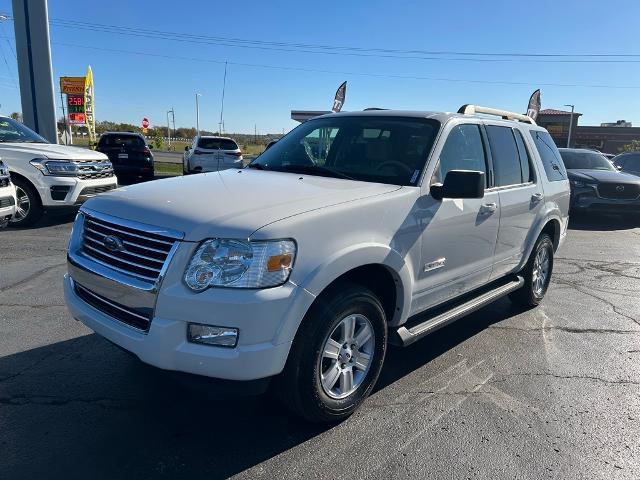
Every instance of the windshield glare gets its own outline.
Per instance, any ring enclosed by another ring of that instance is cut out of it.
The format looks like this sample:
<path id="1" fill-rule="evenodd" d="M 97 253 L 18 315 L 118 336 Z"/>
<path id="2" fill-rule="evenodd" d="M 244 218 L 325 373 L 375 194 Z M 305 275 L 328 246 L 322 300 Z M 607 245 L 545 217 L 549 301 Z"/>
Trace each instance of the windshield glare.
<path id="1" fill-rule="evenodd" d="M 561 150 L 561 156 L 565 165 L 566 169 L 586 169 L 597 170 L 614 171 L 616 170 L 608 159 L 601 154 L 594 152 L 581 152 Z"/>
<path id="2" fill-rule="evenodd" d="M 49 143 L 48 141 L 19 122 L 9 118 L 2 118 L 0 121 L 0 142 L 25 143 Z"/>
<path id="3" fill-rule="evenodd" d="M 400 185 L 416 185 L 441 124 L 435 120 L 418 118 L 358 116 L 337 116 L 311 120 L 299 126 L 276 143 L 251 164 L 251 168 L 309 174 Z"/>

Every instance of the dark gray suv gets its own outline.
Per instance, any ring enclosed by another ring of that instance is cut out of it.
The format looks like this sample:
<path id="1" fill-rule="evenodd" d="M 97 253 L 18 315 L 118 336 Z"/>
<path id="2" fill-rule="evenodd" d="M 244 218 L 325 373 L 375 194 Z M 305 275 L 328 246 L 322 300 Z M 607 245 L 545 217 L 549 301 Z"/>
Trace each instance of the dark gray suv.
<path id="1" fill-rule="evenodd" d="M 617 156 L 613 159 L 613 163 L 622 171 L 633 175 L 640 176 L 640 151 L 636 152 L 630 152 L 621 154 Z"/>
<path id="2" fill-rule="evenodd" d="M 594 211 L 636 215 L 640 215 L 640 177 L 619 171 L 613 164 L 600 153 L 584 149 L 571 149 L 561 148 L 559 150 L 567 170 L 571 191 L 571 212 L 575 213 L 587 211 Z"/>

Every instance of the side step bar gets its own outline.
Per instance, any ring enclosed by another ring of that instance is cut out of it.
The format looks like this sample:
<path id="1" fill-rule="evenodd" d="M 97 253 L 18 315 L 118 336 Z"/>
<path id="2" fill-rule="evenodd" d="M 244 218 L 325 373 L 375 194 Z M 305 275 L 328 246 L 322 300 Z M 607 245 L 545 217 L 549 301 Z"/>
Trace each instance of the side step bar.
<path id="1" fill-rule="evenodd" d="M 508 281 L 508 283 L 499 285 L 489 290 L 484 290 L 477 296 L 461 304 L 456 304 L 446 311 L 438 313 L 434 316 L 429 317 L 420 323 L 412 326 L 408 328 L 404 325 L 397 328 L 396 333 L 396 338 L 401 346 L 407 346 L 438 329 L 489 304 L 498 299 L 520 288 L 524 285 L 524 280 L 520 275 Z"/>

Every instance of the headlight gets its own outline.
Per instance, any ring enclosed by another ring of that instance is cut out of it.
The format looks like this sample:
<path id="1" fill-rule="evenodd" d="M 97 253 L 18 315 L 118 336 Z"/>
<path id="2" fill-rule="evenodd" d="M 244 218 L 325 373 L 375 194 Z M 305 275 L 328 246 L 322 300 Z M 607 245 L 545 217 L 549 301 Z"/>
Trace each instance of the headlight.
<path id="1" fill-rule="evenodd" d="M 296 251 L 295 241 L 289 240 L 267 241 L 250 241 L 233 239 L 211 239 L 203 242 L 193 256 L 185 272 L 184 281 L 190 289 L 200 292 L 210 287 L 251 288 L 264 288 L 277 286 L 287 282 L 295 257 Z"/>
<path id="2" fill-rule="evenodd" d="M 40 158 L 36 158 L 30 162 L 34 167 L 41 171 L 44 175 L 65 176 L 77 176 L 79 172 L 77 164 L 66 160 L 57 160 Z"/>
<path id="3" fill-rule="evenodd" d="M 570 180 L 570 184 L 575 187 L 579 188 L 583 188 L 593 186 L 590 184 L 588 184 L 584 182 L 575 180 Z"/>

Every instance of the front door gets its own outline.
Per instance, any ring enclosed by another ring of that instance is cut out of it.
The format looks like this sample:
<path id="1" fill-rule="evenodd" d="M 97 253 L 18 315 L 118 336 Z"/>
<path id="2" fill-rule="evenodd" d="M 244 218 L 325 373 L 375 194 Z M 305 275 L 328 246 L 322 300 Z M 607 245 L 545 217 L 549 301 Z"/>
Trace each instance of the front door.
<path id="1" fill-rule="evenodd" d="M 427 195 L 430 185 L 442 182 L 449 170 L 474 170 L 484 172 L 488 183 L 490 178 L 484 142 L 479 124 L 465 123 L 451 127 L 439 154 L 436 147 L 437 162 L 430 179 L 423 181 L 424 207 L 428 213 L 422 235 L 422 268 L 417 274 L 418 291 L 414 297 L 412 313 L 417 313 L 487 283 L 490 277 L 499 225 L 500 206 L 498 192 L 487 190 L 483 199 L 446 199 L 438 201 Z"/>

